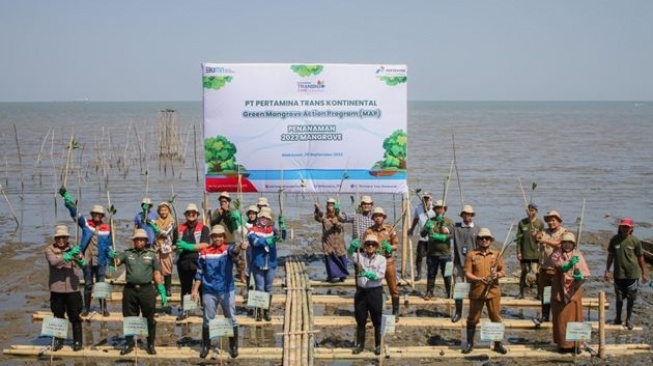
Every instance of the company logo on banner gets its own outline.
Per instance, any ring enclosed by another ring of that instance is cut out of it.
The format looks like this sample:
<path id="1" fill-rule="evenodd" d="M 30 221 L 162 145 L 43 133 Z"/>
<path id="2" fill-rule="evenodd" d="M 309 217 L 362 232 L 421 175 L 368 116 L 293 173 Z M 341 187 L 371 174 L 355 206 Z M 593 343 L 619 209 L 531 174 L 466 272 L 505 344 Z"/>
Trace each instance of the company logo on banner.
<path id="1" fill-rule="evenodd" d="M 302 64 L 203 64 L 205 176 L 206 192 L 228 191 L 259 192 L 314 192 L 405 193 L 407 189 L 407 71 L 406 65 Z"/>

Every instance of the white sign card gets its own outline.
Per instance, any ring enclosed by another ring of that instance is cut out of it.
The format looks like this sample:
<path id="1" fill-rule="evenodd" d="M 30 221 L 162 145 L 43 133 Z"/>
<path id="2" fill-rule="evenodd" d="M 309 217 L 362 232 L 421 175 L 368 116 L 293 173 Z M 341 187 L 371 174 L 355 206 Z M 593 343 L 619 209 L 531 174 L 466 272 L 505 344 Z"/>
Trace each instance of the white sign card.
<path id="1" fill-rule="evenodd" d="M 490 341 L 502 341 L 504 337 L 505 329 L 504 324 L 495 322 L 485 322 L 481 324 L 480 340 L 485 342 Z"/>
<path id="2" fill-rule="evenodd" d="M 123 318 L 123 336 L 142 336 L 146 337 L 148 334 L 147 319 L 139 316 L 128 316 Z"/>
<path id="3" fill-rule="evenodd" d="M 451 277 L 453 273 L 453 261 L 448 261 L 450 262 L 446 262 L 444 272 L 444 277 Z"/>
<path id="4" fill-rule="evenodd" d="M 233 328 L 233 324 L 230 318 L 220 318 L 218 319 L 213 319 L 209 321 L 209 334 L 211 339 L 214 339 L 218 337 L 234 337 Z"/>
<path id="5" fill-rule="evenodd" d="M 41 336 L 46 336 L 62 338 L 66 338 L 68 333 L 68 329 L 69 321 L 66 319 L 57 318 L 53 317 L 45 317 L 42 324 L 41 331 Z"/>
<path id="6" fill-rule="evenodd" d="M 454 288 L 453 298 L 456 300 L 469 299 L 470 283 L 460 282 L 459 283 L 455 283 Z"/>
<path id="7" fill-rule="evenodd" d="M 93 285 L 93 298 L 98 299 L 111 299 L 112 291 L 112 285 L 108 283 L 104 282 L 98 282 Z"/>
<path id="8" fill-rule="evenodd" d="M 183 296 L 183 310 L 186 311 L 191 311 L 197 309 L 198 305 L 197 302 L 192 300 L 190 294 L 187 294 Z"/>
<path id="9" fill-rule="evenodd" d="M 566 330 L 566 341 L 585 341 L 591 339 L 591 335 L 592 327 L 590 323 L 584 322 L 568 322 Z"/>
<path id="10" fill-rule="evenodd" d="M 543 289 L 543 304 L 550 304 L 551 302 L 551 286 L 545 286 Z"/>
<path id="11" fill-rule="evenodd" d="M 248 297 L 247 306 L 251 308 L 257 308 L 268 309 L 270 302 L 270 294 L 266 292 L 262 291 L 248 291 Z"/>
<path id="12" fill-rule="evenodd" d="M 396 322 L 395 315 L 383 315 L 382 318 L 382 325 L 381 323 L 382 334 L 389 335 L 394 335 L 395 333 L 395 324 Z"/>

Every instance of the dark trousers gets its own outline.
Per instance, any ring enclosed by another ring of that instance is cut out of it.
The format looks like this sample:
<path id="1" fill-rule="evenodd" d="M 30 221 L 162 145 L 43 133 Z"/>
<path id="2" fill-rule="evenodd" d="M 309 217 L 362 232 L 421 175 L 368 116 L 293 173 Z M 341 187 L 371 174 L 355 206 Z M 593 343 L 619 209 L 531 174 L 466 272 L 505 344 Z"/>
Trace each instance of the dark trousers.
<path id="1" fill-rule="evenodd" d="M 450 254 L 445 256 L 427 256 L 427 269 L 428 267 L 427 278 L 430 279 L 435 279 L 439 271 L 445 279 L 445 271 L 446 263 L 452 261 Z"/>
<path id="2" fill-rule="evenodd" d="M 84 290 L 85 298 L 90 299 L 92 292 L 94 283 L 99 282 L 104 282 L 106 275 L 107 265 L 92 265 L 88 264 L 83 270 L 84 274 L 84 278 L 85 284 Z M 90 303 L 84 305 L 88 309 L 90 309 Z"/>
<path id="3" fill-rule="evenodd" d="M 152 337 L 154 322 L 156 299 L 157 292 L 152 284 L 137 286 L 126 284 L 123 291 L 122 308 L 123 316 L 138 316 L 142 314 L 143 317 L 147 319 L 148 327 L 150 331 L 150 336 L 148 336 L 148 340 Z"/>
<path id="4" fill-rule="evenodd" d="M 429 242 L 420 240 L 417 244 L 416 255 L 415 263 L 417 275 L 421 275 L 422 271 L 421 270 L 423 260 L 427 255 L 427 247 L 428 243 Z M 428 265 L 428 258 L 427 260 L 427 267 Z"/>
<path id="5" fill-rule="evenodd" d="M 368 312 L 371 318 L 373 326 L 376 328 L 380 327 L 382 318 L 383 304 L 383 287 L 376 287 L 374 288 L 360 288 L 356 291 L 354 301 L 356 323 L 358 327 L 365 327 L 368 315 Z"/>
<path id="6" fill-rule="evenodd" d="M 181 291 L 182 305 L 183 309 L 183 296 L 191 293 L 194 280 L 196 274 L 196 270 L 185 270 L 178 267 L 178 274 L 180 282 Z M 201 289 L 200 292 L 201 294 Z"/>
<path id="7" fill-rule="evenodd" d="M 71 323 L 77 323 L 81 322 L 80 316 L 80 312 L 83 305 L 82 300 L 81 293 L 77 290 L 76 292 L 62 293 L 51 292 L 50 302 L 50 306 L 54 316 L 63 319 L 67 316 Z"/>

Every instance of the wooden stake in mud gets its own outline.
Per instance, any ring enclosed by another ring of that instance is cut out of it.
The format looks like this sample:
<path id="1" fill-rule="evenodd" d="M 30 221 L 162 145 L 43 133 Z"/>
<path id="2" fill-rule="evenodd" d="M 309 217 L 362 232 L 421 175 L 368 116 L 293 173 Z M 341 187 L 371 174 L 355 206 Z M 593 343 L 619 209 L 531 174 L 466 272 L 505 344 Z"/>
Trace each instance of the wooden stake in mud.
<path id="1" fill-rule="evenodd" d="M 74 133 L 73 133 L 70 140 L 69 144 L 67 146 L 67 156 L 63 172 L 62 173 L 62 182 L 61 187 L 66 187 L 67 185 L 67 179 L 72 153 L 73 150 L 78 148 L 78 144 L 75 140 L 74 137 Z"/>
<path id="2" fill-rule="evenodd" d="M 113 218 L 117 211 L 113 205 L 112 205 L 109 191 L 107 190 L 108 209 L 109 217 L 109 222 L 111 237 L 112 245 L 112 249 L 114 252 L 116 248 L 115 239 L 115 230 Z M 117 260 L 115 257 L 113 261 L 114 263 L 113 267 L 115 272 L 117 266 Z M 114 274 L 110 271 L 108 271 L 106 277 L 108 278 L 112 278 Z"/>
<path id="3" fill-rule="evenodd" d="M 19 220 L 18 220 L 15 212 L 12 205 L 11 204 L 1 183 L 0 186 L 0 191 L 4 197 L 6 201 L 11 212 L 15 222 L 16 222 L 16 227 L 18 228 L 20 225 Z"/>
<path id="4" fill-rule="evenodd" d="M 605 312 L 605 305 L 606 301 L 605 292 L 601 291 L 599 294 L 599 347 L 598 354 L 599 358 L 604 359 L 605 357 L 605 317 L 606 319 Z"/>
<path id="5" fill-rule="evenodd" d="M 17 151 L 20 169 L 20 173 L 21 189 L 20 194 L 19 196 L 21 200 L 23 200 L 24 188 L 24 179 L 22 158 L 20 150 L 20 146 L 17 129 L 16 125 L 14 123 L 13 128 L 14 126 L 15 135 L 15 139 L 17 147 Z"/>

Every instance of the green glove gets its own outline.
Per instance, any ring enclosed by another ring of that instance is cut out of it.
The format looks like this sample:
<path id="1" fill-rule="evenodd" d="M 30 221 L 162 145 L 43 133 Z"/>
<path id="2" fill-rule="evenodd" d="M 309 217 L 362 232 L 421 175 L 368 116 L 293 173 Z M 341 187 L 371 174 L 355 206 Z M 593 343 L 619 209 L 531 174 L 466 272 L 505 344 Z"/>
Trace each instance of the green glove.
<path id="1" fill-rule="evenodd" d="M 152 220 L 147 220 L 146 223 L 146 225 L 152 228 L 155 234 L 159 234 L 161 230 L 160 229 Z"/>
<path id="2" fill-rule="evenodd" d="M 86 260 L 84 258 L 80 258 L 76 260 L 76 264 L 81 268 L 83 269 L 87 264 Z"/>
<path id="3" fill-rule="evenodd" d="M 393 249 L 389 242 L 387 241 L 383 241 L 382 246 L 383 249 L 385 250 L 386 254 L 391 254 L 393 250 Z"/>
<path id="4" fill-rule="evenodd" d="M 68 262 L 72 261 L 74 256 L 72 252 L 73 251 L 69 251 L 64 253 L 63 258 L 64 262 L 68 263 Z"/>
<path id="5" fill-rule="evenodd" d="M 115 250 L 114 249 L 110 249 L 108 253 L 108 255 L 110 259 L 114 259 L 115 258 L 117 254 Z"/>
<path id="6" fill-rule="evenodd" d="M 266 238 L 266 242 L 268 246 L 274 246 L 276 242 L 276 238 L 273 236 L 269 236 L 271 237 Z"/>
<path id="7" fill-rule="evenodd" d="M 166 306 L 168 301 L 166 293 L 165 286 L 162 284 L 158 284 L 157 287 L 157 289 L 161 297 L 161 303 L 164 308 Z"/>
<path id="8" fill-rule="evenodd" d="M 66 192 L 62 195 L 64 200 L 65 205 L 71 207 L 75 207 L 75 203 L 74 200 L 70 194 L 71 193 Z"/>
<path id="9" fill-rule="evenodd" d="M 447 237 L 445 234 L 437 233 L 433 233 L 430 237 L 436 241 L 445 242 L 447 241 Z"/>
<path id="10" fill-rule="evenodd" d="M 361 243 L 360 239 L 355 239 L 353 240 L 352 240 L 348 249 L 348 254 L 351 255 L 360 249 Z"/>
<path id="11" fill-rule="evenodd" d="M 235 210 L 231 210 L 230 213 L 230 219 L 234 230 L 237 230 L 241 221 L 242 221 L 242 217 L 239 211 Z"/>
<path id="12" fill-rule="evenodd" d="M 195 245 L 193 244 L 188 243 L 181 239 L 177 241 L 177 251 L 195 251 Z"/>
<path id="13" fill-rule="evenodd" d="M 582 272 L 576 272 L 578 273 L 574 273 L 572 277 L 573 277 L 573 279 L 577 281 L 581 281 L 585 279 L 585 278 Z"/>
<path id="14" fill-rule="evenodd" d="M 438 224 L 442 225 L 444 222 L 444 216 L 441 214 L 440 214 L 435 217 L 435 218 Z"/>
<path id="15" fill-rule="evenodd" d="M 363 277 L 365 277 L 371 280 L 376 280 L 378 279 L 378 275 L 375 272 L 371 271 L 365 271 L 360 275 Z"/>
<path id="16" fill-rule="evenodd" d="M 561 267 L 562 271 L 566 272 L 573 268 L 574 264 L 570 261 L 563 264 L 562 265 Z"/>
<path id="17" fill-rule="evenodd" d="M 79 246 L 74 246 L 76 247 L 72 247 L 72 248 L 69 252 L 70 254 L 71 252 L 73 256 L 76 256 L 80 254 L 81 250 Z"/>
<path id="18" fill-rule="evenodd" d="M 569 262 L 573 265 L 577 264 L 579 261 L 579 257 L 576 255 L 572 256 L 572 257 Z"/>
<path id="19" fill-rule="evenodd" d="M 115 271 L 115 267 L 112 265 L 110 265 L 109 268 L 109 273 L 114 273 Z"/>
<path id="20" fill-rule="evenodd" d="M 340 205 L 338 202 L 334 204 L 334 209 L 337 215 L 340 211 Z"/>
<path id="21" fill-rule="evenodd" d="M 431 230 L 434 226 L 434 224 L 432 220 L 427 220 L 427 221 L 424 225 L 423 231 L 424 230 L 428 231 Z"/>
<path id="22" fill-rule="evenodd" d="M 62 185 L 58 191 L 59 195 L 62 197 L 64 197 L 67 191 L 65 187 L 63 186 Z"/>
<path id="23" fill-rule="evenodd" d="M 285 217 L 281 216 L 280 216 L 278 220 L 279 224 L 279 228 L 282 230 L 287 230 L 286 222 Z"/>

